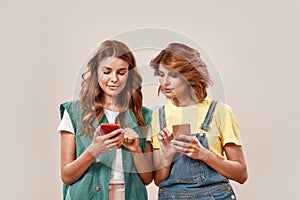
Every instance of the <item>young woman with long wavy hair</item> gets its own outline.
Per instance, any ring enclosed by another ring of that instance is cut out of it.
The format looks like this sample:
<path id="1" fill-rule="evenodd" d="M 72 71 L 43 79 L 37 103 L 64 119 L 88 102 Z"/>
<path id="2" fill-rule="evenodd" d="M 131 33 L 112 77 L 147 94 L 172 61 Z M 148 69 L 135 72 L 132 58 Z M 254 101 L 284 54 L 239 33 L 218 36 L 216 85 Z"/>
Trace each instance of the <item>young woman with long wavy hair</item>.
<path id="1" fill-rule="evenodd" d="M 86 71 L 82 75 L 82 80 L 80 95 L 80 99 L 66 102 L 61 104 L 60 108 L 61 116 L 61 122 L 57 130 L 61 133 L 61 174 L 64 185 L 63 191 L 65 200 L 114 199 L 147 199 L 147 192 L 145 186 L 153 180 L 152 167 L 151 146 L 150 142 L 151 138 L 148 134 L 148 128 L 150 124 L 152 111 L 147 108 L 142 106 L 142 100 L 143 96 L 141 90 L 142 79 L 137 70 L 136 62 L 133 54 L 125 44 L 114 40 L 107 40 L 100 44 L 99 48 L 88 62 Z M 100 128 L 102 123 L 120 124 L 121 128 L 104 134 Z"/>

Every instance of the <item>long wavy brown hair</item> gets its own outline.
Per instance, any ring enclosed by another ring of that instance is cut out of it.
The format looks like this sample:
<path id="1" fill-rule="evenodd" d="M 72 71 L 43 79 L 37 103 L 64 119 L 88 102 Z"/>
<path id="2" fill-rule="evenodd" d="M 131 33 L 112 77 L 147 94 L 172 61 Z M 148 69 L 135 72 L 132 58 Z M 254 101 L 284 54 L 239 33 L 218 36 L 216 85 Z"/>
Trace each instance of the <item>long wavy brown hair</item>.
<path id="1" fill-rule="evenodd" d="M 107 57 L 114 57 L 122 59 L 129 64 L 127 82 L 125 87 L 119 95 L 117 103 L 120 111 L 116 119 L 116 123 L 120 123 L 123 127 L 125 124 L 125 113 L 127 109 L 131 109 L 135 116 L 137 120 L 139 126 L 145 126 L 145 122 L 143 118 L 142 111 L 142 102 L 143 98 L 141 90 L 142 80 L 140 75 L 137 70 L 136 62 L 133 54 L 130 50 L 124 43 L 114 40 L 106 40 L 101 44 L 91 59 L 87 62 L 87 69 L 82 75 L 83 80 L 81 84 L 80 99 L 80 103 L 83 110 L 82 119 L 82 123 L 83 127 L 81 133 L 82 134 L 91 138 L 95 130 L 94 125 L 102 118 L 104 113 L 103 103 L 103 91 L 100 87 L 98 81 L 98 75 L 97 73 L 99 64 L 101 60 Z"/>
<path id="2" fill-rule="evenodd" d="M 170 43 L 166 48 L 159 53 L 156 57 L 151 60 L 150 65 L 154 70 L 154 75 L 159 75 L 158 71 L 160 64 L 173 69 L 182 75 L 185 80 L 186 80 L 193 90 L 196 100 L 200 103 L 206 98 L 207 94 L 207 90 L 209 86 L 213 84 L 206 66 L 205 62 L 201 59 L 200 54 L 197 50 L 190 47 L 184 44 L 178 43 Z M 158 94 L 160 93 L 161 87 L 158 88 Z"/>

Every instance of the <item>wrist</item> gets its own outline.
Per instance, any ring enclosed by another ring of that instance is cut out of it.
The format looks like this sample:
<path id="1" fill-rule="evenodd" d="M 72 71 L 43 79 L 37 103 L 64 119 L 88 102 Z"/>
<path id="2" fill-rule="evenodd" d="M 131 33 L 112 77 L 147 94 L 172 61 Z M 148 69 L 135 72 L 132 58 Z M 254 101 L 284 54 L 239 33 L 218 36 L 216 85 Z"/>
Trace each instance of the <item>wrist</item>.
<path id="1" fill-rule="evenodd" d="M 160 163 L 161 167 L 166 168 L 170 168 L 172 161 L 173 163 L 173 158 L 175 154 L 165 154 L 163 153 L 162 157 L 161 155 L 161 159 Z"/>
<path id="2" fill-rule="evenodd" d="M 199 160 L 201 160 L 205 162 L 207 161 L 207 158 L 208 160 L 211 153 L 209 150 L 206 150 L 204 154 L 203 152 L 201 156 L 199 156 Z"/>
<path id="3" fill-rule="evenodd" d="M 95 158 L 100 154 L 96 149 L 93 144 L 93 143 L 89 145 L 86 150 L 87 150 L 87 151 L 91 156 Z"/>
<path id="4" fill-rule="evenodd" d="M 131 153 L 142 153 L 142 151 L 141 147 L 137 146 L 139 147 L 131 151 Z"/>
<path id="5" fill-rule="evenodd" d="M 171 167 L 172 161 L 174 160 L 165 159 L 163 158 L 160 162 L 160 168 L 170 169 Z"/>
<path id="6" fill-rule="evenodd" d="M 162 156 L 161 157 L 165 160 L 172 161 L 174 156 L 176 152 L 170 151 L 165 151 L 167 152 L 162 152 Z"/>

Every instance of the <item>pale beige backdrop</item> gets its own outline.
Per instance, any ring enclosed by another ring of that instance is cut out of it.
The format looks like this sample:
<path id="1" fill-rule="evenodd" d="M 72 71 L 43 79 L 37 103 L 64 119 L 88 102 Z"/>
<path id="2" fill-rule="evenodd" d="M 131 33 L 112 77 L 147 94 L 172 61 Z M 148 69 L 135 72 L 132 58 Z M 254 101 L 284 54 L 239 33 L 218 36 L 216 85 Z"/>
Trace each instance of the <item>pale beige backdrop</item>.
<path id="1" fill-rule="evenodd" d="M 243 185 L 233 183 L 238 198 L 243 200 L 286 199 L 300 199 L 299 186 L 300 173 L 299 154 L 299 100 L 299 70 L 300 0 L 254 0 L 248 1 L 226 0 L 194 0 L 186 1 L 166 0 L 138 1 L 64 0 L 41 1 L 37 0 L 0 0 L 1 110 L 1 183 L 0 199 L 49 200 L 61 200 L 60 160 L 60 139 L 56 129 L 59 122 L 59 103 L 73 98 L 76 79 L 80 68 L 86 57 L 101 41 L 119 33 L 141 27 L 159 27 L 177 31 L 193 39 L 205 49 L 221 74 L 226 93 L 226 102 L 233 107 L 240 123 L 243 142 L 249 170 L 249 180 Z M 156 199 L 156 188 L 153 184 L 148 187 L 150 199 Z"/>

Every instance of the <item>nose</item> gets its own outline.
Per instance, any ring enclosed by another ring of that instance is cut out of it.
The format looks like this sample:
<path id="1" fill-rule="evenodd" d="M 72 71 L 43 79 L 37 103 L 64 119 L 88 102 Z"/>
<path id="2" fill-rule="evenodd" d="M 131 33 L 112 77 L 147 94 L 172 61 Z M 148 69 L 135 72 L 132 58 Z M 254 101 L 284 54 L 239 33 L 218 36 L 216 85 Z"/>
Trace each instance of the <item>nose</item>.
<path id="1" fill-rule="evenodd" d="M 118 77 L 116 72 L 113 72 L 111 75 L 111 82 L 117 82 L 118 81 Z"/>
<path id="2" fill-rule="evenodd" d="M 170 81 L 169 76 L 165 76 L 163 77 L 162 78 L 162 85 L 166 86 L 170 85 Z"/>

